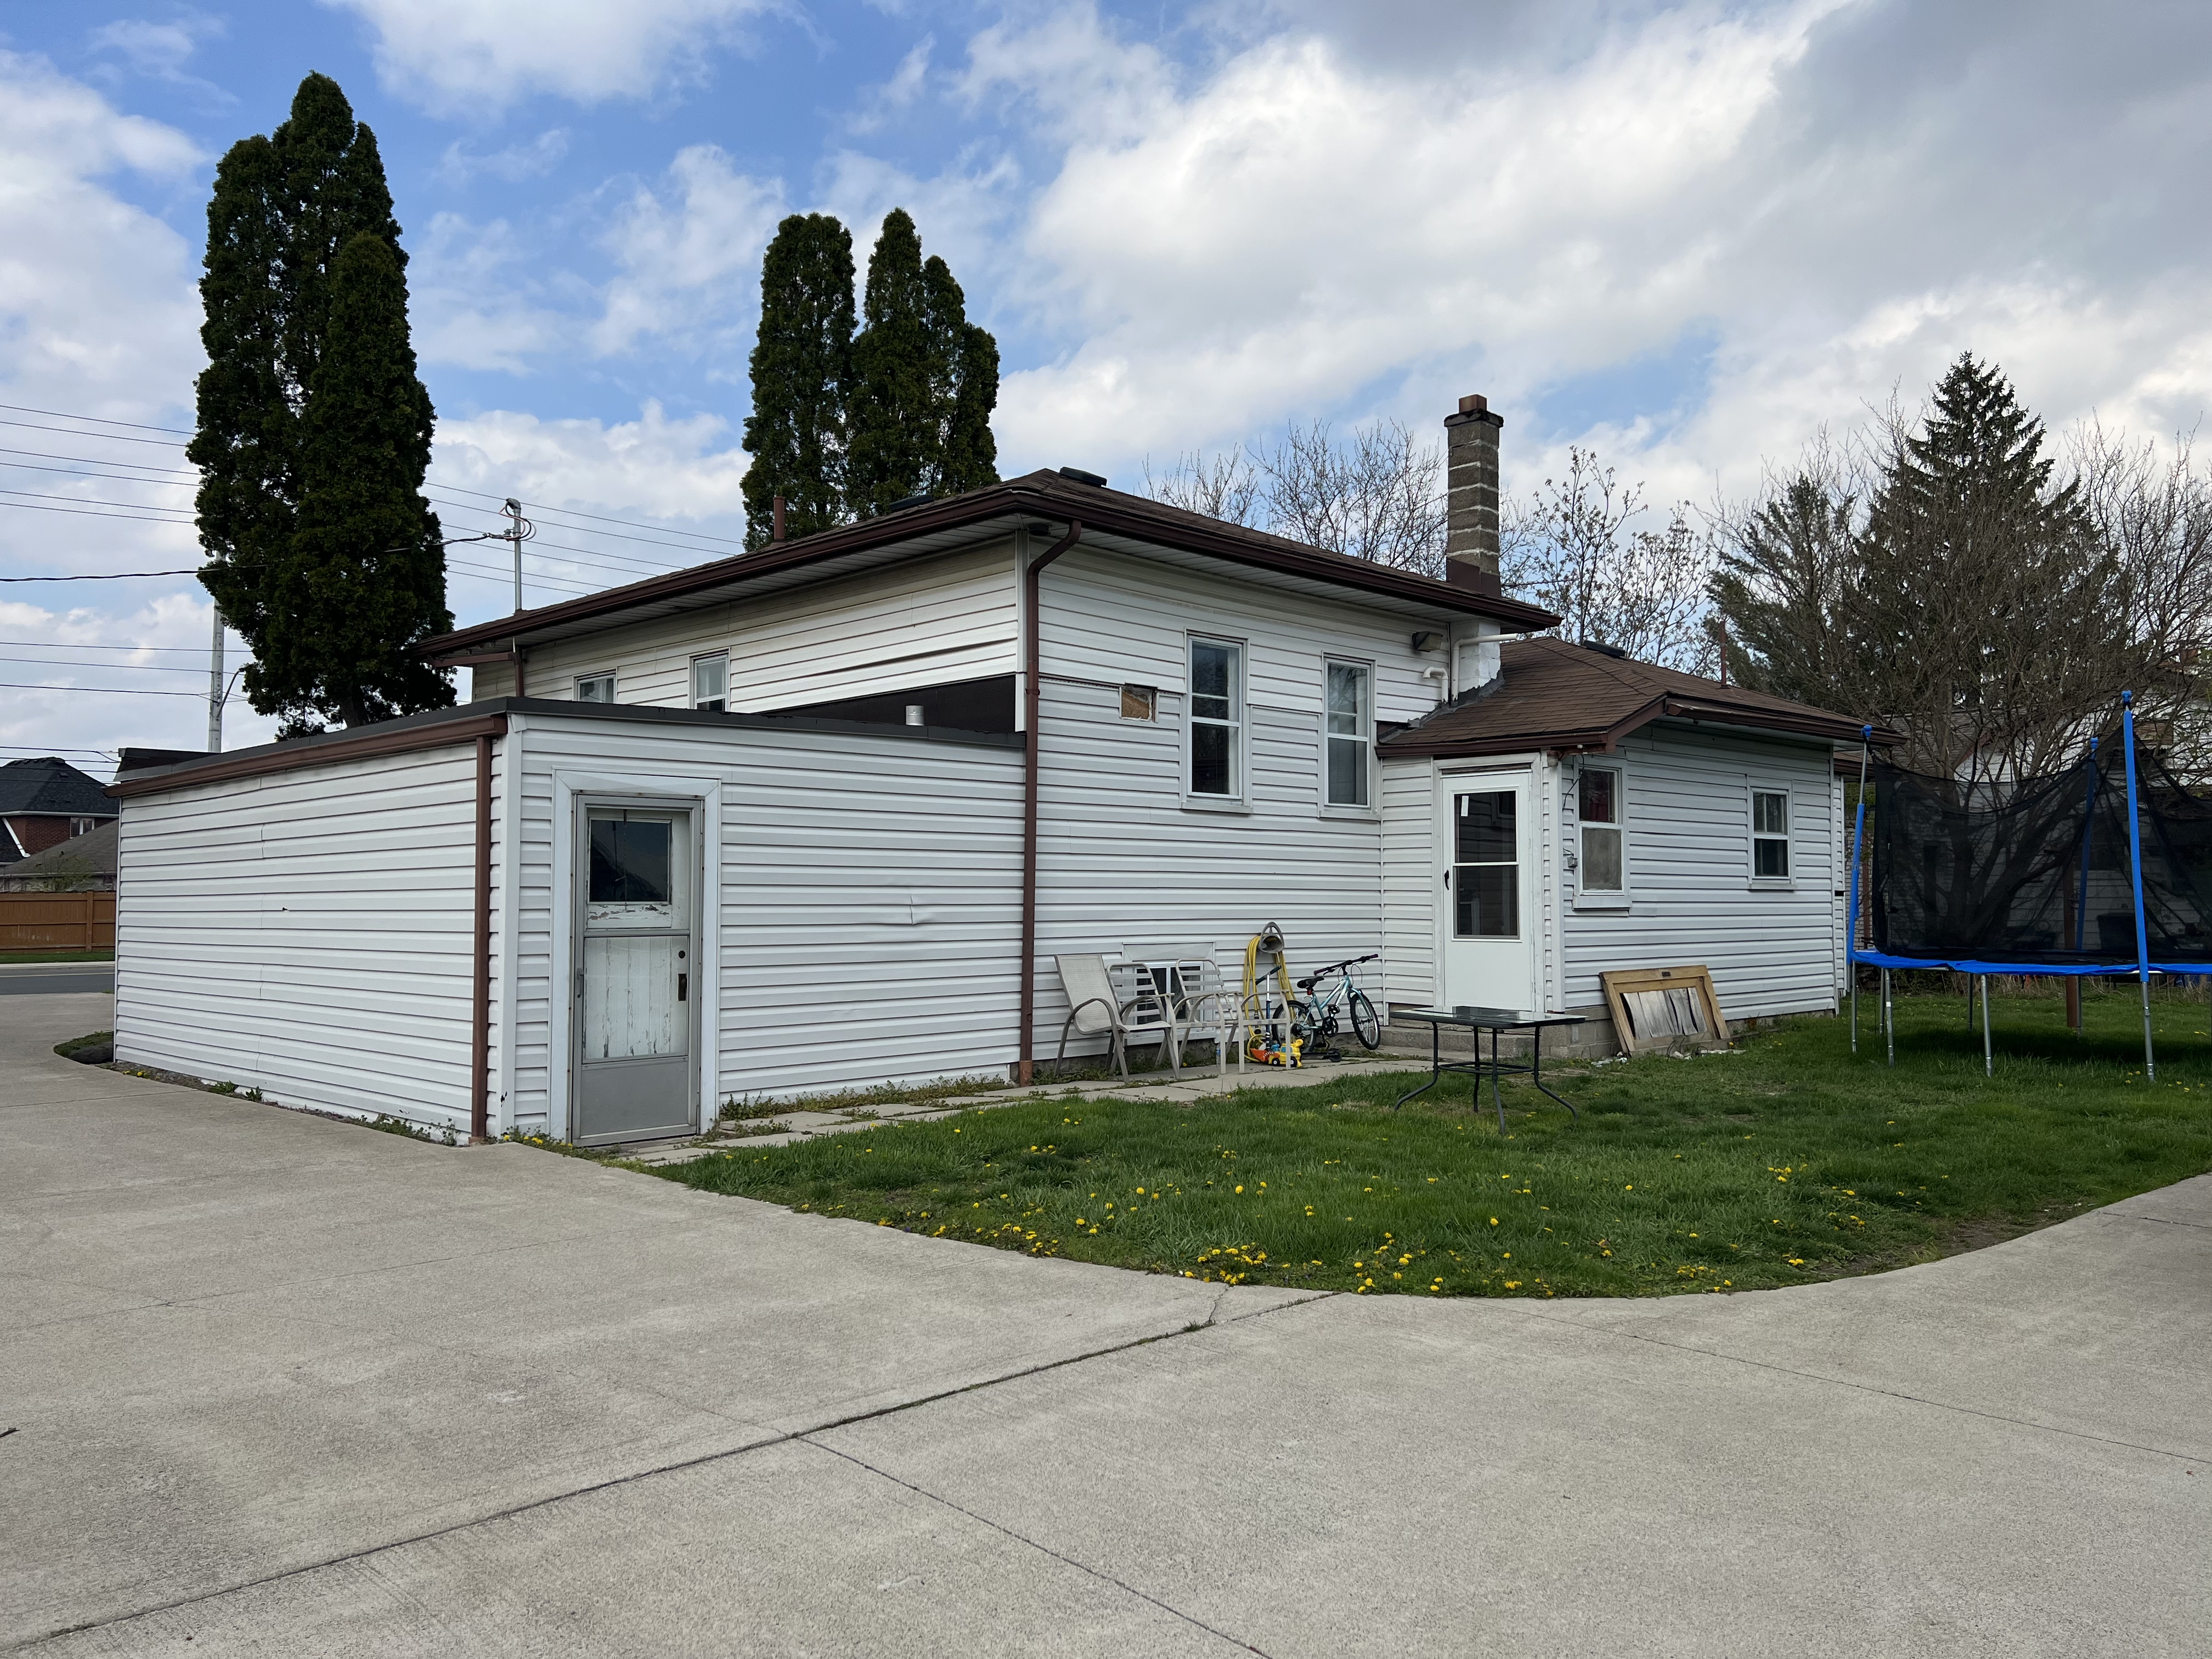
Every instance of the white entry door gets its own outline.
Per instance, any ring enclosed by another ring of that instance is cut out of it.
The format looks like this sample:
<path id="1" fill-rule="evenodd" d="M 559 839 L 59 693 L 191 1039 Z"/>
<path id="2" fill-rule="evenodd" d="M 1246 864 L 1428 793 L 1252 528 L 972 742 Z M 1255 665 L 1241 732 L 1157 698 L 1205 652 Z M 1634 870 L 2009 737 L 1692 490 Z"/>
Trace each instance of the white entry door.
<path id="1" fill-rule="evenodd" d="M 1442 875 L 1444 1006 L 1498 1008 L 1537 1012 L 1535 933 L 1537 922 L 1534 877 L 1533 787 L 1528 772 L 1444 776 L 1440 799 L 1442 842 L 1446 860 Z"/>
<path id="2" fill-rule="evenodd" d="M 695 1043 L 696 996 L 704 991 L 696 960 L 694 815 L 689 811 L 586 803 L 580 808 L 579 955 L 574 978 L 576 1042 L 570 1138 L 581 1146 L 696 1132 Z"/>

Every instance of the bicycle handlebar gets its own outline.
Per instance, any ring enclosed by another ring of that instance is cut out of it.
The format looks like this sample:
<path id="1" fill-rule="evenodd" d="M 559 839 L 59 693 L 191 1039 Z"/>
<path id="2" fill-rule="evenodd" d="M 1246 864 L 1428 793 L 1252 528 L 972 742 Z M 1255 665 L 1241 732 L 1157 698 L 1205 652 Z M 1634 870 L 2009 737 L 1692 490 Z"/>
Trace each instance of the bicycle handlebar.
<path id="1" fill-rule="evenodd" d="M 1362 957 L 1349 958 L 1317 970 L 1312 975 L 1296 981 L 1300 989 L 1310 989 L 1322 977 L 1370 961 L 1379 959 L 1380 953 L 1370 953 Z"/>

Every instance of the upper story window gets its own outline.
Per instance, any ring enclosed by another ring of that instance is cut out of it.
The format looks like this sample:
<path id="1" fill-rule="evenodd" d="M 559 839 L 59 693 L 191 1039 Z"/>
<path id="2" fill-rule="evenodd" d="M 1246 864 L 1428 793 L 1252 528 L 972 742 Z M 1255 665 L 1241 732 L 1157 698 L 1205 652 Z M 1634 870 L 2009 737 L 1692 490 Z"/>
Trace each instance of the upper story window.
<path id="1" fill-rule="evenodd" d="M 1618 894 L 1625 891 L 1624 813 L 1620 771 L 1617 769 L 1584 764 L 1580 768 L 1577 788 L 1577 817 L 1580 829 L 1579 890 L 1583 894 Z"/>
<path id="2" fill-rule="evenodd" d="M 1785 792 L 1754 791 L 1752 797 L 1753 819 L 1753 875 L 1754 879 L 1782 881 L 1789 879 L 1790 873 L 1788 813 L 1789 798 Z"/>
<path id="3" fill-rule="evenodd" d="M 1194 637 L 1189 642 L 1189 695 L 1188 698 L 1188 792 L 1194 795 L 1236 799 L 1243 794 L 1243 648 L 1235 642 Z"/>
<path id="4" fill-rule="evenodd" d="M 694 708 L 714 712 L 726 712 L 727 699 L 728 658 L 726 651 L 695 657 L 691 664 L 691 695 Z"/>
<path id="5" fill-rule="evenodd" d="M 1330 806 L 1364 807 L 1369 805 L 1372 727 L 1371 696 L 1372 669 L 1366 665 L 1330 661 L 1325 663 L 1324 802 Z"/>
<path id="6" fill-rule="evenodd" d="M 70 836 L 86 834 L 96 827 L 99 820 L 89 817 L 78 817 L 70 818 Z"/>
<path id="7" fill-rule="evenodd" d="M 577 677 L 575 683 L 575 701 L 589 702 L 612 703 L 616 702 L 616 677 L 612 672 Z"/>

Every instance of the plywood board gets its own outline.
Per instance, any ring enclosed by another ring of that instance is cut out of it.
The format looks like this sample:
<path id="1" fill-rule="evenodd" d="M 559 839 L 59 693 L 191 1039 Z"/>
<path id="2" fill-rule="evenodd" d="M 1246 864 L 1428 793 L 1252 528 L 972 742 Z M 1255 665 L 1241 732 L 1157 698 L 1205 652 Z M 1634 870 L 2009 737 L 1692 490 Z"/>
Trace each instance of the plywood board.
<path id="1" fill-rule="evenodd" d="M 1708 969 L 1700 964 L 1660 969 L 1605 971 L 1600 976 L 1623 1053 L 1632 1055 L 1666 1052 L 1679 1047 L 1726 1045 L 1727 1028 Z"/>

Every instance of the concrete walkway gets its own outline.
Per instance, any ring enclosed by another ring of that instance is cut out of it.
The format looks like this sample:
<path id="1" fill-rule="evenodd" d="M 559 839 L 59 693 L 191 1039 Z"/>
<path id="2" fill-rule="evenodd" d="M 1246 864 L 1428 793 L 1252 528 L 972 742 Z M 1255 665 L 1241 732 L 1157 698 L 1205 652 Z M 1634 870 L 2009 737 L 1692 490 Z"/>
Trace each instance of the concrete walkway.
<path id="1" fill-rule="evenodd" d="M 2192 1181 L 1988 1251 L 1878 1278 L 1782 1292 L 1619 1303 L 1306 1299 L 1025 1258 L 690 1192 L 645 1176 L 510 1146 L 452 1151 L 53 1060 L 46 1044 L 106 1024 L 106 998 L 52 996 L 0 1004 L 0 1648 L 53 1655 L 2198 1655 L 2212 1613 L 2212 1348 L 2205 1336 L 2212 1179 Z"/>

